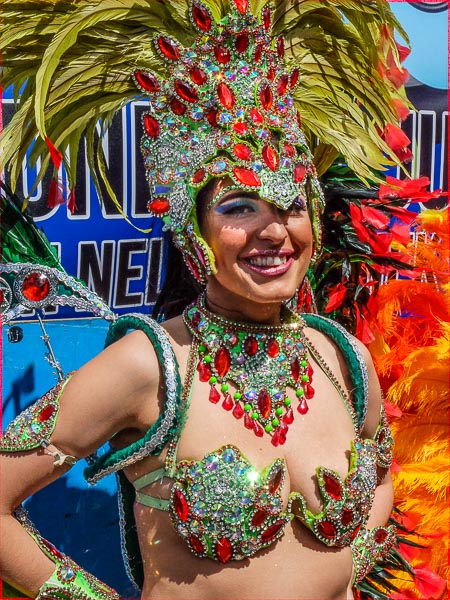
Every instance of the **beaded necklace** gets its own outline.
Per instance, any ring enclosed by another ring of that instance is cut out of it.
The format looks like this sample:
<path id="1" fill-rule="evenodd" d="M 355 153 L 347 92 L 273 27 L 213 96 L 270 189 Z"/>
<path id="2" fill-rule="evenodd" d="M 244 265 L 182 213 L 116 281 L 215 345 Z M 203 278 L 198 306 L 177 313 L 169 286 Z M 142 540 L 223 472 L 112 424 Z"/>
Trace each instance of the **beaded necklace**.
<path id="1" fill-rule="evenodd" d="M 284 445 L 289 425 L 295 420 L 291 400 L 287 394 L 287 387 L 293 388 L 298 399 L 297 411 L 304 416 L 308 410 L 308 400 L 315 396 L 312 384 L 313 369 L 309 363 L 304 332 L 305 323 L 303 318 L 282 307 L 282 325 L 271 325 L 240 323 L 231 321 L 210 312 L 205 306 L 205 300 L 203 294 L 197 301 L 185 309 L 182 318 L 197 343 L 197 369 L 200 381 L 210 383 L 209 400 L 215 404 L 222 400 L 222 408 L 231 412 L 236 419 L 243 419 L 244 426 L 260 438 L 266 433 L 270 435 L 273 446 Z"/>

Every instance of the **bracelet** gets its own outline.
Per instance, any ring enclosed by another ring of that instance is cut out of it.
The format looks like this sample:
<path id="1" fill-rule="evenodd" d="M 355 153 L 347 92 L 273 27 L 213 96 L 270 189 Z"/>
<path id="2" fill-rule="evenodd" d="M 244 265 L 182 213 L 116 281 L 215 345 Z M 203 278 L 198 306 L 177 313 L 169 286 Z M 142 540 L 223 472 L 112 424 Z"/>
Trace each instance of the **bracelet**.
<path id="1" fill-rule="evenodd" d="M 351 549 L 354 568 L 354 575 L 352 583 L 353 586 L 362 581 L 371 571 L 377 562 L 384 558 L 396 542 L 396 527 L 392 525 L 388 527 L 376 527 L 369 530 L 365 529 L 361 529 L 356 537 L 351 544 Z"/>

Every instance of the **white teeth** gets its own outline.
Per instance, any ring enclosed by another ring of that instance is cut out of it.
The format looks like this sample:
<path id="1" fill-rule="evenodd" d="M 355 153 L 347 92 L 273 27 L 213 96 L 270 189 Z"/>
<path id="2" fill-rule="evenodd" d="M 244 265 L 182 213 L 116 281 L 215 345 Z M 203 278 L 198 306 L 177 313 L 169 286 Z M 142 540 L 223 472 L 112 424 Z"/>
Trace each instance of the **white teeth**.
<path id="1" fill-rule="evenodd" d="M 267 267 L 278 266 L 287 263 L 287 256 L 255 256 L 257 257 L 252 257 L 247 260 L 254 266 L 259 267 Z"/>

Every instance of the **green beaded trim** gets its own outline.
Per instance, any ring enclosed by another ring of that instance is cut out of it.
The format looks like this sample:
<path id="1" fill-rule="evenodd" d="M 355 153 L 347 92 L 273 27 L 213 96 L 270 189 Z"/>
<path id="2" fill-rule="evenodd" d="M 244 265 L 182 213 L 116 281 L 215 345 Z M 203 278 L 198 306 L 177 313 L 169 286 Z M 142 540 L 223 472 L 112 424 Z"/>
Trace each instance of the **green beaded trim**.
<path id="1" fill-rule="evenodd" d="M 376 527 L 369 530 L 361 529 L 351 545 L 351 549 L 354 568 L 353 586 L 361 582 L 372 570 L 378 561 L 383 559 L 396 544 L 396 528 L 393 524 L 388 527 Z"/>

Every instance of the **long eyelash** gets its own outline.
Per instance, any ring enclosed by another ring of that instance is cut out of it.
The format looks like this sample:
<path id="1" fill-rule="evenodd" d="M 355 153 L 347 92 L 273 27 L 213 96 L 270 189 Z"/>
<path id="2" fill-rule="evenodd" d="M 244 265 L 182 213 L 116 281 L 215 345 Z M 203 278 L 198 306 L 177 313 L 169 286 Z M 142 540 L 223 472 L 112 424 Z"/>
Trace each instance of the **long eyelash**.
<path id="1" fill-rule="evenodd" d="M 243 206 L 248 207 L 250 207 L 249 200 L 247 199 L 235 199 L 237 200 L 227 202 L 222 205 L 216 206 L 215 210 L 221 214 L 225 214 L 235 208 Z"/>

